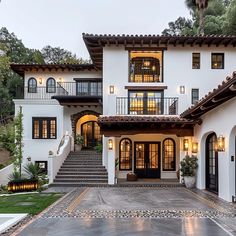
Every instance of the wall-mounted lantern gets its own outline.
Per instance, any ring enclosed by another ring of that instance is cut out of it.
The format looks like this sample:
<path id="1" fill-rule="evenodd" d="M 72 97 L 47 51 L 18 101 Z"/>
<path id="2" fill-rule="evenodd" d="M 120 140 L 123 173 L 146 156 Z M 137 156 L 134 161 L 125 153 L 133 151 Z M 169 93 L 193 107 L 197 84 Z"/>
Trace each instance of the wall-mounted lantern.
<path id="1" fill-rule="evenodd" d="M 60 76 L 59 81 L 59 83 L 62 83 L 62 78 Z"/>
<path id="2" fill-rule="evenodd" d="M 179 87 L 180 93 L 181 94 L 185 94 L 185 85 L 184 87 L 183 85 Z"/>
<path id="3" fill-rule="evenodd" d="M 217 151 L 221 152 L 225 151 L 225 137 L 224 137 L 221 135 L 220 135 L 217 140 Z"/>
<path id="4" fill-rule="evenodd" d="M 109 90 L 110 94 L 114 94 L 114 88 L 115 90 L 114 85 L 110 85 L 109 88 Z"/>
<path id="5" fill-rule="evenodd" d="M 183 149 L 184 151 L 188 151 L 189 149 L 189 140 L 188 139 L 184 139 L 183 142 Z"/>
<path id="6" fill-rule="evenodd" d="M 113 150 L 113 141 L 114 140 L 110 139 L 108 141 L 108 148 L 109 150 Z"/>
<path id="7" fill-rule="evenodd" d="M 30 163 L 31 160 L 31 157 L 29 156 L 28 155 L 27 159 Z"/>
<path id="8" fill-rule="evenodd" d="M 197 142 L 193 142 L 192 145 L 192 153 L 197 153 L 198 151 L 198 143 Z"/>
<path id="9" fill-rule="evenodd" d="M 39 84 L 42 84 L 42 78 L 39 78 Z"/>

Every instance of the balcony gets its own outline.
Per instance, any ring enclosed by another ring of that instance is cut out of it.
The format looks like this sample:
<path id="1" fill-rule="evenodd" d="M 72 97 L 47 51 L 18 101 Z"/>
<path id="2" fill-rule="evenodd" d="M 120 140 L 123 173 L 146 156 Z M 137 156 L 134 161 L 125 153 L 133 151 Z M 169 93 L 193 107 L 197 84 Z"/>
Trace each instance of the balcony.
<path id="1" fill-rule="evenodd" d="M 156 98 L 134 98 L 122 97 L 118 97 L 116 101 L 116 111 L 117 115 L 177 115 L 178 113 L 178 98 L 174 97 Z"/>
<path id="2" fill-rule="evenodd" d="M 52 99 L 60 97 L 67 98 L 71 97 L 76 98 L 98 98 L 96 97 L 102 98 L 102 83 L 100 82 L 84 82 L 80 83 L 76 82 L 62 82 L 64 83 L 59 83 L 58 82 L 56 86 L 48 87 L 43 86 L 29 87 L 18 87 L 15 98 L 20 99 L 45 100 Z"/>

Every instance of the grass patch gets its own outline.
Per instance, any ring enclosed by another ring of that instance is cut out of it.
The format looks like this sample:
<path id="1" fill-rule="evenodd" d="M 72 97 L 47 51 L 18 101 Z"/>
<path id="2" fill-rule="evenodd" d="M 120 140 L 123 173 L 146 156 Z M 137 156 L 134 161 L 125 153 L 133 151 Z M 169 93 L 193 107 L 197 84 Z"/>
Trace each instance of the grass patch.
<path id="1" fill-rule="evenodd" d="M 4 196 L 0 197 L 0 213 L 28 213 L 32 215 L 35 215 L 39 213 L 49 206 L 61 197 L 63 196 L 63 194 L 53 193 L 49 194 L 45 192 L 45 197 L 43 192 L 38 194 L 30 194 L 22 195 L 8 196 Z"/>

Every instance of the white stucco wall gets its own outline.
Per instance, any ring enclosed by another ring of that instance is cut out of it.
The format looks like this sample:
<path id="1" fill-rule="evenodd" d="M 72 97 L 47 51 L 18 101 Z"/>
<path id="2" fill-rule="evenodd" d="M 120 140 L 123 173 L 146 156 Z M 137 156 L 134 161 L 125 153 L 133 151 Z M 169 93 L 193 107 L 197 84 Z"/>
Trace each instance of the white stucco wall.
<path id="1" fill-rule="evenodd" d="M 195 138 L 199 144 L 199 151 L 198 155 L 199 159 L 199 165 L 197 183 L 197 187 L 201 189 L 205 189 L 205 184 L 206 180 L 205 175 L 205 144 L 207 136 L 211 133 L 215 132 L 217 136 L 222 135 L 225 137 L 225 152 L 218 152 L 218 168 L 219 190 L 219 197 L 231 202 L 232 196 L 235 192 L 235 173 L 234 168 L 235 162 L 231 160 L 231 156 L 235 156 L 235 149 L 236 123 L 235 116 L 236 102 L 236 98 L 234 98 L 215 109 L 209 112 L 202 117 L 203 123 L 195 127 Z"/>
<path id="2" fill-rule="evenodd" d="M 117 47 L 115 46 L 106 46 L 103 50 L 103 110 L 103 115 L 112 115 L 116 114 L 116 97 L 128 97 L 128 91 L 124 86 L 167 86 L 167 89 L 163 91 L 165 97 L 179 97 L 179 114 L 192 105 L 191 104 L 191 88 L 199 88 L 200 98 L 201 98 L 224 80 L 227 76 L 232 74 L 236 67 L 236 63 L 235 59 L 236 55 L 236 49 L 232 47 L 192 47 L 188 46 L 168 47 L 168 49 L 164 51 L 164 56 L 163 69 L 164 71 L 162 83 L 129 83 L 129 52 L 122 46 Z M 215 53 L 224 53 L 225 63 L 224 69 L 211 69 L 211 53 Z M 201 52 L 201 65 L 200 69 L 192 69 L 192 52 Z M 115 85 L 115 94 L 110 96 L 109 92 L 109 85 Z M 186 95 L 179 94 L 179 86 L 184 85 L 186 90 Z"/>

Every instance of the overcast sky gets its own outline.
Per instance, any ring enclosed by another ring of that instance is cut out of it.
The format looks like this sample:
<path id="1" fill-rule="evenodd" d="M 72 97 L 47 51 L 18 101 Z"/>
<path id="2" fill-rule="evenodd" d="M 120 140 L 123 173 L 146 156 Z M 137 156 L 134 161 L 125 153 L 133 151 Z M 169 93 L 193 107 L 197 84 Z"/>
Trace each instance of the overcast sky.
<path id="1" fill-rule="evenodd" d="M 59 46 L 69 50 L 81 57 L 88 58 L 88 54 L 82 38 L 82 32 L 97 34 L 160 34 L 164 28 L 168 27 L 168 22 L 176 20 L 180 16 L 189 17 L 189 13 L 184 3 L 184 0 L 1 0 L 0 7 L 0 27 L 6 27 L 10 32 L 14 32 L 23 42 L 27 47 L 41 49 L 46 45 Z"/>

